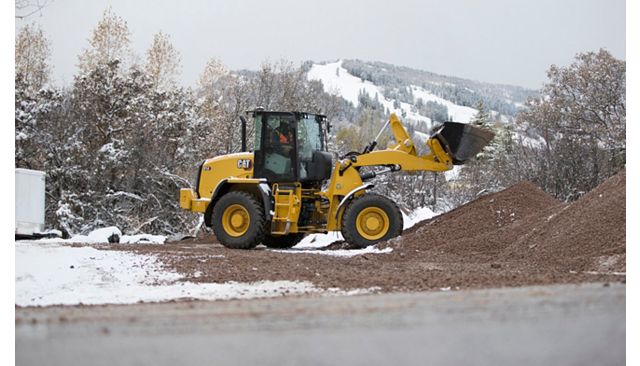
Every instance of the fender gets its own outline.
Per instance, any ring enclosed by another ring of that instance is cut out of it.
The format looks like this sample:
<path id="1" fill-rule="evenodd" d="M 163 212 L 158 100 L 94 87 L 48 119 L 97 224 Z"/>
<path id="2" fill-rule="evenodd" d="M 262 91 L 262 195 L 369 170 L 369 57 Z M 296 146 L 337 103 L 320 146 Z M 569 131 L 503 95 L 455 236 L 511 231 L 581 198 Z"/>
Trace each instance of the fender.
<path id="1" fill-rule="evenodd" d="M 271 196 L 271 190 L 265 179 L 245 178 L 227 178 L 220 181 L 214 190 L 209 204 L 204 214 L 205 225 L 210 226 L 211 224 L 211 216 L 215 205 L 220 198 L 225 194 L 230 191 L 233 186 L 238 185 L 245 185 L 248 187 L 242 190 L 254 191 L 250 187 L 255 186 L 262 199 L 266 220 L 271 221 L 271 214 L 273 206 Z"/>
<path id="2" fill-rule="evenodd" d="M 336 211 L 336 219 L 342 207 L 346 204 L 348 200 L 352 198 L 357 192 L 374 187 L 374 184 L 367 183 L 369 184 L 364 184 L 352 190 L 345 195 L 340 202 Z"/>

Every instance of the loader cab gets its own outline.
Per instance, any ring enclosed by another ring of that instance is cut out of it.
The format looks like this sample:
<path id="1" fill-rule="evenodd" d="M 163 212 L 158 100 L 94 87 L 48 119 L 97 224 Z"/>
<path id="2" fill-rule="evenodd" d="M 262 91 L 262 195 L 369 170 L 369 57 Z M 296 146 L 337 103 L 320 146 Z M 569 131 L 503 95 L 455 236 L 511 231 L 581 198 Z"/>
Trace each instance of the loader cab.
<path id="1" fill-rule="evenodd" d="M 325 116 L 300 112 L 280 112 L 255 110 L 250 112 L 254 120 L 255 126 L 254 178 L 266 178 L 270 182 L 321 182 L 330 178 L 332 164 L 331 155 L 326 150 L 326 131 L 327 125 Z"/>

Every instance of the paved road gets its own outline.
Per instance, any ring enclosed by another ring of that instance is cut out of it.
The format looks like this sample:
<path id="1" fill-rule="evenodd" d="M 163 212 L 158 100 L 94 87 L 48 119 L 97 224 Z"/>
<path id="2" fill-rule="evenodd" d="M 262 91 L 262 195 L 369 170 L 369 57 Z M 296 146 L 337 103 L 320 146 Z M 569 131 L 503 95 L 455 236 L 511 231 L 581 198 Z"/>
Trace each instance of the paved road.
<path id="1" fill-rule="evenodd" d="M 625 286 L 621 284 L 589 284 L 446 292 L 385 294 L 348 297 L 314 297 L 216 302 L 201 302 L 72 308 L 16 309 L 16 365 L 175 365 L 179 364 L 222 365 L 250 364 L 261 365 L 485 365 L 625 365 Z"/>

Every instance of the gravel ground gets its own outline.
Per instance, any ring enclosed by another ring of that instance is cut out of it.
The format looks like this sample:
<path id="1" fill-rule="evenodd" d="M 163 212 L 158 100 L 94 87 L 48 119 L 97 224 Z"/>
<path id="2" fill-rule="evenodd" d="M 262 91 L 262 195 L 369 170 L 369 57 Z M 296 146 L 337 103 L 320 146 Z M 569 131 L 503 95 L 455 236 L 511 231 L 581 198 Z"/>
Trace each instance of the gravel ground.
<path id="1" fill-rule="evenodd" d="M 108 245 L 96 247 L 108 250 L 121 250 L 158 256 L 167 268 L 183 275 L 185 281 L 209 283 L 230 281 L 249 282 L 264 280 L 292 280 L 309 281 L 322 288 L 338 287 L 344 289 L 377 288 L 381 291 L 415 291 L 449 289 L 486 288 L 565 283 L 626 281 L 625 200 L 625 175 L 623 171 L 571 205 L 561 203 L 531 183 L 523 182 L 497 193 L 487 195 L 447 213 L 425 221 L 404 232 L 402 236 L 377 245 L 381 249 L 392 249 L 391 253 L 379 254 L 375 253 L 344 257 L 304 253 L 308 250 L 293 248 L 287 251 L 273 251 L 261 246 L 254 250 L 230 250 L 216 243 L 215 238 L 195 239 L 158 245 Z M 345 243 L 335 243 L 324 248 L 327 252 L 345 247 Z"/>

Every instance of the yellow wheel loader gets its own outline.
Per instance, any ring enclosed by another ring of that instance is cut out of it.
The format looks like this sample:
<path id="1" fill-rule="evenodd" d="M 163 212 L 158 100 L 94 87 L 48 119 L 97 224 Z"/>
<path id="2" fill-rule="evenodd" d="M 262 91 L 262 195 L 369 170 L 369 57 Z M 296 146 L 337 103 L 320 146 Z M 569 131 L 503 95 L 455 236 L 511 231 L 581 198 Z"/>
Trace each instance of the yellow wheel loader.
<path id="1" fill-rule="evenodd" d="M 229 248 L 250 249 L 261 243 L 272 248 L 288 248 L 294 246 L 308 233 L 326 233 L 332 231 L 341 231 L 346 241 L 356 247 L 365 247 L 401 234 L 403 227 L 402 215 L 397 205 L 390 198 L 367 192 L 374 186 L 371 182 L 377 175 L 400 171 L 427 171 L 440 172 L 452 169 L 454 164 L 461 164 L 476 155 L 494 137 L 491 132 L 467 124 L 446 122 L 432 134 L 426 142 L 431 153 L 418 157 L 416 147 L 398 117 L 393 113 L 373 141 L 366 146 L 362 152 L 352 152 L 333 163 L 331 154 L 327 150 L 326 136 L 330 128 L 325 116 L 300 112 L 283 112 L 255 110 L 247 112 L 255 125 L 255 143 L 253 152 L 244 152 L 215 157 L 204 161 L 200 166 L 194 189 L 182 188 L 180 194 L 180 204 L 183 209 L 203 213 L 205 224 L 212 228 L 220 243 Z M 377 141 L 388 126 L 396 139 L 394 145 L 382 150 L 376 150 Z M 242 117 L 242 150 L 246 151 L 246 119 Z"/>

